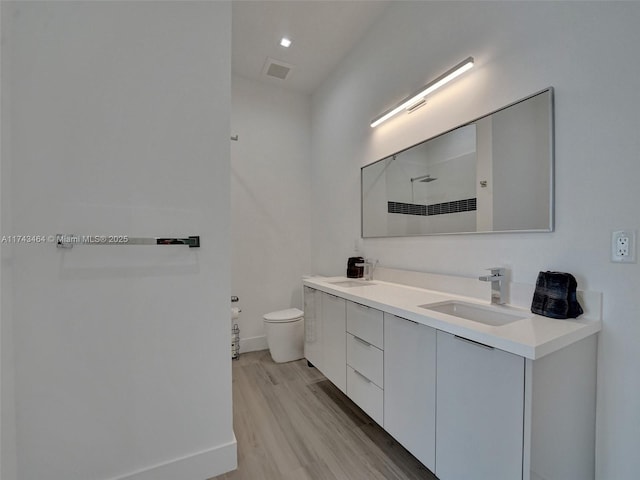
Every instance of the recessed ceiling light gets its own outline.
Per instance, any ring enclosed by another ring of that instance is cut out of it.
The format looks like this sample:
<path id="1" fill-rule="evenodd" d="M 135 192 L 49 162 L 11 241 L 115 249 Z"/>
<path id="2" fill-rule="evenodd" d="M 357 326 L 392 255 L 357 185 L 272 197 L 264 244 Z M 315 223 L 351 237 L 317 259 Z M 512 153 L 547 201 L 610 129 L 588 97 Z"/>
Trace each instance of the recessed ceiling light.
<path id="1" fill-rule="evenodd" d="M 292 42 L 289 38 L 285 37 L 283 37 L 280 42 L 280 44 L 281 46 L 286 48 L 290 47 L 290 46 Z"/>

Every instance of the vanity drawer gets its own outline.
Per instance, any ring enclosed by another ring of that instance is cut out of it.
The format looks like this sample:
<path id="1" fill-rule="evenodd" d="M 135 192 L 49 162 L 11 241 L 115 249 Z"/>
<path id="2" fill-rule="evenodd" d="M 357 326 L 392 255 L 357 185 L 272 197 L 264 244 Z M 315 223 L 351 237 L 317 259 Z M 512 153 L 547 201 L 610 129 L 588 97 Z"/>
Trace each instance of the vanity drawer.
<path id="1" fill-rule="evenodd" d="M 383 350 L 383 312 L 379 310 L 353 302 L 347 301 L 347 331 L 352 334 Z"/>
<path id="2" fill-rule="evenodd" d="M 365 376 L 351 367 L 347 365 L 347 395 L 379 425 L 383 425 L 383 390 L 381 389 Z"/>
<path id="3" fill-rule="evenodd" d="M 384 373 L 383 356 L 383 351 L 371 344 L 347 332 L 347 364 L 362 374 L 378 386 L 384 389 L 383 381 Z"/>

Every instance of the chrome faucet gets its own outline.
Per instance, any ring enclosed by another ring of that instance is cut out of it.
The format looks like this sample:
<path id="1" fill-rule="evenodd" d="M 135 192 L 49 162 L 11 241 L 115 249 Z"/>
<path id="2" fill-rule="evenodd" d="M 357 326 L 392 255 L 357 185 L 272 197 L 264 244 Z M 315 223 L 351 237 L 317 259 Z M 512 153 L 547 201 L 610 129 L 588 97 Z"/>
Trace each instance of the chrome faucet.
<path id="1" fill-rule="evenodd" d="M 491 304 L 502 304 L 506 303 L 506 269 L 501 267 L 496 267 L 488 269 L 491 273 L 490 275 L 480 276 L 478 280 L 482 281 L 491 282 Z"/>
<path id="2" fill-rule="evenodd" d="M 373 276 L 375 269 L 378 264 L 378 259 L 373 264 L 371 259 L 367 259 L 362 263 L 356 263 L 355 266 L 358 267 L 363 267 L 364 269 L 363 275 L 365 280 L 369 281 L 373 280 Z"/>

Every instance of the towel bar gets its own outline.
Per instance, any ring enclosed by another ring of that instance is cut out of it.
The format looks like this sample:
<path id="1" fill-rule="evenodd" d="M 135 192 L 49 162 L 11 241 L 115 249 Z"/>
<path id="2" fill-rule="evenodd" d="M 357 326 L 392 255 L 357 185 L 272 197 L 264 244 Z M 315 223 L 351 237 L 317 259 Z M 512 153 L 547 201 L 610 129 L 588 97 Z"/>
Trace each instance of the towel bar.
<path id="1" fill-rule="evenodd" d="M 71 248 L 75 245 L 185 245 L 191 248 L 196 248 L 200 247 L 200 236 L 190 236 L 186 238 L 131 237 L 124 235 L 86 235 L 64 234 L 56 234 L 56 244 L 57 248 Z"/>

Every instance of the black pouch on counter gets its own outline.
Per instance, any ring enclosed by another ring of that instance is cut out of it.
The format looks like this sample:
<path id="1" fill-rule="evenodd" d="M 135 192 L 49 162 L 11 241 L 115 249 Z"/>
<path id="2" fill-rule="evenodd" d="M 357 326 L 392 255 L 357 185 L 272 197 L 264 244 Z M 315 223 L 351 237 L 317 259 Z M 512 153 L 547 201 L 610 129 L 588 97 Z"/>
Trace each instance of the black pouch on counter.
<path id="1" fill-rule="evenodd" d="M 556 319 L 576 318 L 584 312 L 578 301 L 576 293 L 577 282 L 574 276 L 568 273 L 547 271 L 539 273 L 533 298 L 531 308 L 532 313 Z"/>

